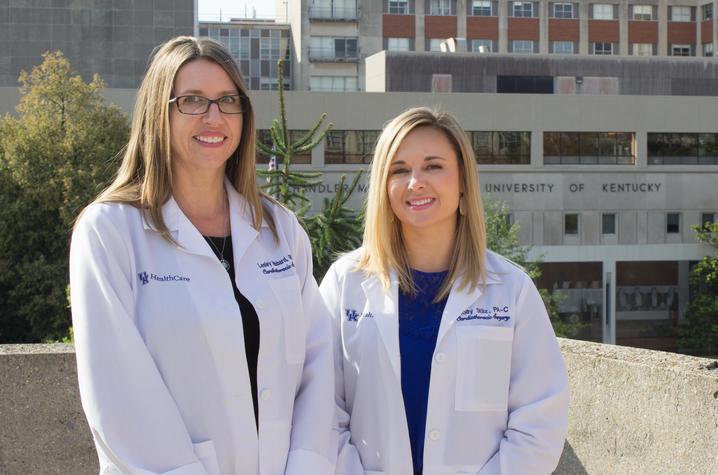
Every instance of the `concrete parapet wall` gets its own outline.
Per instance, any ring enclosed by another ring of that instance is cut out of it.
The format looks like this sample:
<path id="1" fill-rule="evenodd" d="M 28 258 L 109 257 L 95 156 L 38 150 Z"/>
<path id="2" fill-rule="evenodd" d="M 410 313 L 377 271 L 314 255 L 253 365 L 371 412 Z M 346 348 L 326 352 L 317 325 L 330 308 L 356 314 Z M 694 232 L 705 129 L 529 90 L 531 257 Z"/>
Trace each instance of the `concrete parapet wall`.
<path id="1" fill-rule="evenodd" d="M 568 439 L 556 474 L 718 474 L 718 367 L 712 360 L 652 351 L 562 339 L 561 344 L 569 373 L 571 388 L 570 424 Z M 99 470 L 93 444 L 79 401 L 74 354 L 71 345 L 0 345 L 0 474 L 95 474 Z"/>

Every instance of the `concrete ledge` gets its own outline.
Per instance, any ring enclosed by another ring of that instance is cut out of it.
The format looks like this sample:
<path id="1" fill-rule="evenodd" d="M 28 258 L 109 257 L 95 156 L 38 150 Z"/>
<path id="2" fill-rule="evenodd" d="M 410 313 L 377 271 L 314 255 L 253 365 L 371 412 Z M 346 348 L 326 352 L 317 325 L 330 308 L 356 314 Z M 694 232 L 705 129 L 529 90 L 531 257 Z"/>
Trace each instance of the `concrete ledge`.
<path id="1" fill-rule="evenodd" d="M 711 360 L 660 352 L 561 339 L 560 343 L 568 368 L 571 387 L 570 425 L 568 439 L 556 474 L 718 474 L 718 363 Z M 79 401 L 74 354 L 71 345 L 54 344 L 50 345 L 0 345 L 0 470 L 0 474 L 97 474 L 98 466 L 93 444 Z"/>

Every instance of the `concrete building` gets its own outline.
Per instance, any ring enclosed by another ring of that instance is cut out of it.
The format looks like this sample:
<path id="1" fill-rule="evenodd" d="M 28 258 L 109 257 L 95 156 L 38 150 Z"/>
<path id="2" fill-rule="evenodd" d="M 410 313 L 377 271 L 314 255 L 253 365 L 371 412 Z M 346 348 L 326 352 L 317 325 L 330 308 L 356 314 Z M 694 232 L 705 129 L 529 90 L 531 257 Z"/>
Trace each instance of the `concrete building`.
<path id="1" fill-rule="evenodd" d="M 637 1 L 625 0 L 602 3 L 584 0 L 578 2 L 465 0 L 279 0 L 277 11 L 283 21 L 290 23 L 293 35 L 296 89 L 323 90 L 365 90 L 363 59 L 380 51 L 439 51 L 441 43 L 448 38 L 462 38 L 467 51 L 478 53 L 508 53 L 574 55 L 688 56 L 713 57 L 718 35 L 715 16 L 716 2 L 703 0 L 655 0 Z"/>
<path id="2" fill-rule="evenodd" d="M 292 89 L 292 49 L 290 43 L 290 33 L 289 24 L 276 23 L 272 20 L 242 19 L 233 19 L 228 22 L 199 22 L 199 35 L 209 37 L 223 44 L 239 63 L 246 82 L 250 89 L 261 90 L 274 90 L 278 89 L 277 78 L 277 63 L 278 59 L 284 59 L 284 77 L 285 89 Z"/>
<path id="3" fill-rule="evenodd" d="M 20 70 L 30 70 L 42 61 L 41 55 L 47 51 L 61 50 L 84 79 L 89 80 L 94 73 L 99 73 L 109 87 L 120 88 L 134 88 L 138 86 L 152 49 L 160 43 L 177 35 L 196 34 L 196 0 L 156 0 L 148 2 L 125 0 L 0 0 L 0 86 L 16 86 Z"/>

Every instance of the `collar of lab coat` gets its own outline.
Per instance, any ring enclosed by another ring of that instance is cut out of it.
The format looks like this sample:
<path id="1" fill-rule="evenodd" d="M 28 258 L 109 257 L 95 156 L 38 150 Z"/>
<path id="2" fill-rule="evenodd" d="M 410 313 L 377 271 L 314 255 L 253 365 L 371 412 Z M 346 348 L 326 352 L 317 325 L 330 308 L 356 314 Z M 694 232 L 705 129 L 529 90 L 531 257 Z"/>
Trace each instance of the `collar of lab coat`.
<path id="1" fill-rule="evenodd" d="M 225 187 L 227 191 L 230 210 L 230 224 L 231 228 L 234 263 L 238 262 L 246 250 L 258 235 L 258 231 L 253 226 L 252 213 L 249 205 L 245 198 L 237 192 L 229 180 L 225 177 Z M 165 224 L 182 249 L 191 253 L 210 256 L 214 255 L 212 250 L 201 234 L 179 207 L 173 196 L 162 206 L 162 212 Z M 146 218 L 144 222 L 145 229 L 157 230 Z M 261 226 L 267 226 L 265 219 Z"/>
<path id="2" fill-rule="evenodd" d="M 399 281 L 396 273 L 392 271 L 390 278 L 390 285 L 388 291 L 385 291 L 379 278 L 374 275 L 370 275 L 362 281 L 361 285 L 376 325 L 389 355 L 392 368 L 395 375 L 400 381 L 400 354 L 398 320 Z M 485 283 L 473 289 L 458 289 L 460 278 L 454 282 L 442 315 L 436 346 L 441 342 L 455 322 L 457 317 L 471 304 L 479 298 L 483 292 L 484 285 L 492 285 L 501 283 L 500 276 L 490 261 L 491 257 L 487 256 L 486 263 L 487 277 Z"/>

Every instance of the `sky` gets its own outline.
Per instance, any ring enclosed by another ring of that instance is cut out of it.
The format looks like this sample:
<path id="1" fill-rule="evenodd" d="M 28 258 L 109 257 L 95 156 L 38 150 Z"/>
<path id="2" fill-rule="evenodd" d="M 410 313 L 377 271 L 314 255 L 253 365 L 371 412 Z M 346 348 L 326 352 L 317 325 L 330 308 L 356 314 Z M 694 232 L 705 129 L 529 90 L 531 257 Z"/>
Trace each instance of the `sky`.
<path id="1" fill-rule="evenodd" d="M 220 10 L 221 12 L 221 20 L 225 21 L 231 18 L 244 17 L 252 18 L 256 11 L 256 18 L 264 18 L 262 19 L 274 18 L 276 14 L 276 0 L 198 0 L 198 12 L 200 21 L 207 20 L 217 21 L 220 20 Z"/>

